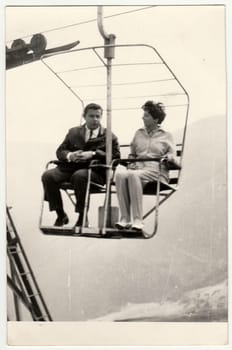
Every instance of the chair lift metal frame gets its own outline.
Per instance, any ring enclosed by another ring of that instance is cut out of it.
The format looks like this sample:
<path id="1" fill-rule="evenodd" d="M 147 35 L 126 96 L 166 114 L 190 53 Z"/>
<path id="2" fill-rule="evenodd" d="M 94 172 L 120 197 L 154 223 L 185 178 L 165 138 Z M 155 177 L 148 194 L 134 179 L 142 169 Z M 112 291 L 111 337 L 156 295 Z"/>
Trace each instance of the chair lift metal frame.
<path id="1" fill-rule="evenodd" d="M 89 173 L 88 180 L 85 203 L 84 221 L 82 228 L 60 228 L 52 226 L 49 227 L 42 224 L 43 210 L 43 203 L 42 206 L 39 224 L 40 230 L 45 234 L 76 236 L 84 236 L 109 238 L 151 238 L 156 234 L 158 226 L 158 218 L 159 206 L 167 200 L 178 188 L 181 172 L 181 167 L 183 156 L 186 134 L 187 125 L 189 110 L 189 95 L 183 86 L 159 53 L 153 46 L 146 44 L 117 44 L 113 45 L 106 45 L 89 47 L 77 49 L 71 51 L 58 53 L 54 56 L 70 54 L 76 52 L 91 50 L 99 57 L 97 50 L 102 49 L 110 48 L 114 49 L 118 47 L 147 47 L 154 51 L 174 79 L 182 90 L 187 100 L 186 105 L 186 112 L 183 133 L 182 142 L 177 145 L 177 156 L 179 159 L 179 164 L 169 164 L 170 171 L 177 171 L 177 175 L 172 178 L 171 179 L 169 184 L 164 184 L 160 182 L 160 180 L 149 183 L 144 189 L 144 195 L 156 195 L 156 203 L 143 217 L 145 220 L 151 213 L 155 211 L 155 217 L 154 228 L 151 233 L 143 231 L 141 232 L 136 232 L 133 230 L 118 230 L 112 227 L 106 227 L 109 205 L 111 201 L 112 187 L 114 184 L 112 177 L 108 176 L 106 186 L 102 187 L 95 184 L 98 189 L 99 190 L 91 192 L 91 183 L 90 179 L 92 170 L 95 165 L 91 164 L 89 168 Z M 90 193 L 105 193 L 103 227 L 88 228 L 84 226 L 89 200 Z M 84 107 L 83 99 L 67 84 L 63 78 L 45 62 L 45 59 L 55 55 L 46 55 L 41 58 L 41 60 L 44 64 L 79 100 Z M 65 184 L 60 188 L 63 189 L 74 204 L 72 196 L 69 192 L 73 187 L 69 184 Z M 107 170 L 111 172 L 116 163 L 113 162 L 107 165 Z M 121 160 L 121 163 L 127 164 L 134 160 L 126 158 Z M 47 164 L 58 164 L 60 161 L 51 161 Z M 153 160 L 160 163 L 166 159 L 156 159 Z M 103 59 L 99 59 L 104 63 Z"/>

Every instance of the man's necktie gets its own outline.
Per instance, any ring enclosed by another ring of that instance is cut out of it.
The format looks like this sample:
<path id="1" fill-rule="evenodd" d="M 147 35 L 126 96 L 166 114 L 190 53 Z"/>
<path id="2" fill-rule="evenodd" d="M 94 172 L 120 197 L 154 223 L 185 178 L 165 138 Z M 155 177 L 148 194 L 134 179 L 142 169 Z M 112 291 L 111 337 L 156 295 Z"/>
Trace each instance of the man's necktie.
<path id="1" fill-rule="evenodd" d="M 93 134 L 93 130 L 91 128 L 89 135 L 89 139 L 91 139 Z"/>

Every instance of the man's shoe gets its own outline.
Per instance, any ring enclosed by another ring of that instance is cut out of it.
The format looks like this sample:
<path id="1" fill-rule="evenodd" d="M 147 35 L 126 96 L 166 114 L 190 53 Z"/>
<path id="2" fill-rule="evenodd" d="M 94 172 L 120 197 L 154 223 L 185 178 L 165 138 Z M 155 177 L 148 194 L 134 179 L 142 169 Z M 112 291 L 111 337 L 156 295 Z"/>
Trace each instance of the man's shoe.
<path id="1" fill-rule="evenodd" d="M 81 214 L 79 214 L 79 217 L 75 225 L 75 227 L 81 227 L 83 223 L 83 215 Z M 85 227 L 88 227 L 89 225 L 88 221 L 88 217 L 86 217 Z"/>
<path id="2" fill-rule="evenodd" d="M 69 223 L 69 219 L 67 215 L 65 213 L 64 216 L 58 216 L 54 224 L 54 226 L 61 227 L 64 225 L 68 224 Z"/>
<path id="3" fill-rule="evenodd" d="M 142 231 L 144 227 L 144 222 L 143 224 L 142 220 L 136 219 L 135 220 L 132 226 L 132 229 L 138 231 Z"/>

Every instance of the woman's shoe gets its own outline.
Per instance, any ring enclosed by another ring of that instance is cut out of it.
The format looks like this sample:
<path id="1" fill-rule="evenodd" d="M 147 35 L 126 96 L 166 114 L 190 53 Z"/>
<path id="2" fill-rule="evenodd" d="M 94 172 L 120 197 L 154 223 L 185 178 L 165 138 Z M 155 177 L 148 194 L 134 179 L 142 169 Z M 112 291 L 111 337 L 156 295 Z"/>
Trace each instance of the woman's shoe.
<path id="1" fill-rule="evenodd" d="M 120 230 L 129 229 L 131 226 L 132 225 L 128 222 L 124 220 L 120 220 L 122 221 L 117 222 L 115 225 L 116 228 Z"/>
<path id="2" fill-rule="evenodd" d="M 136 230 L 137 231 L 142 231 L 144 227 L 144 224 L 142 220 L 136 219 L 135 218 L 133 225 L 132 224 L 132 229 Z"/>

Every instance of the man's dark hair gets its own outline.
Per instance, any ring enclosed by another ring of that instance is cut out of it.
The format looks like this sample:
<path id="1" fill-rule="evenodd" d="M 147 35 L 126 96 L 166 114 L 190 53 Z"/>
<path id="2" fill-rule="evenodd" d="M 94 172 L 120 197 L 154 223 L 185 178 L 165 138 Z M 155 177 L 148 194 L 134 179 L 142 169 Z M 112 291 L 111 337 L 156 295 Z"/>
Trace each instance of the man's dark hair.
<path id="1" fill-rule="evenodd" d="M 143 110 L 148 112 L 154 119 L 158 119 L 158 123 L 161 124 L 165 118 L 166 114 L 164 110 L 164 107 L 162 103 L 156 103 L 152 101 L 147 101 L 142 107 Z"/>
<path id="2" fill-rule="evenodd" d="M 86 105 L 83 112 L 83 116 L 85 116 L 89 109 L 99 110 L 100 109 L 102 114 L 103 110 L 101 106 L 95 103 L 91 103 L 87 105 Z"/>

